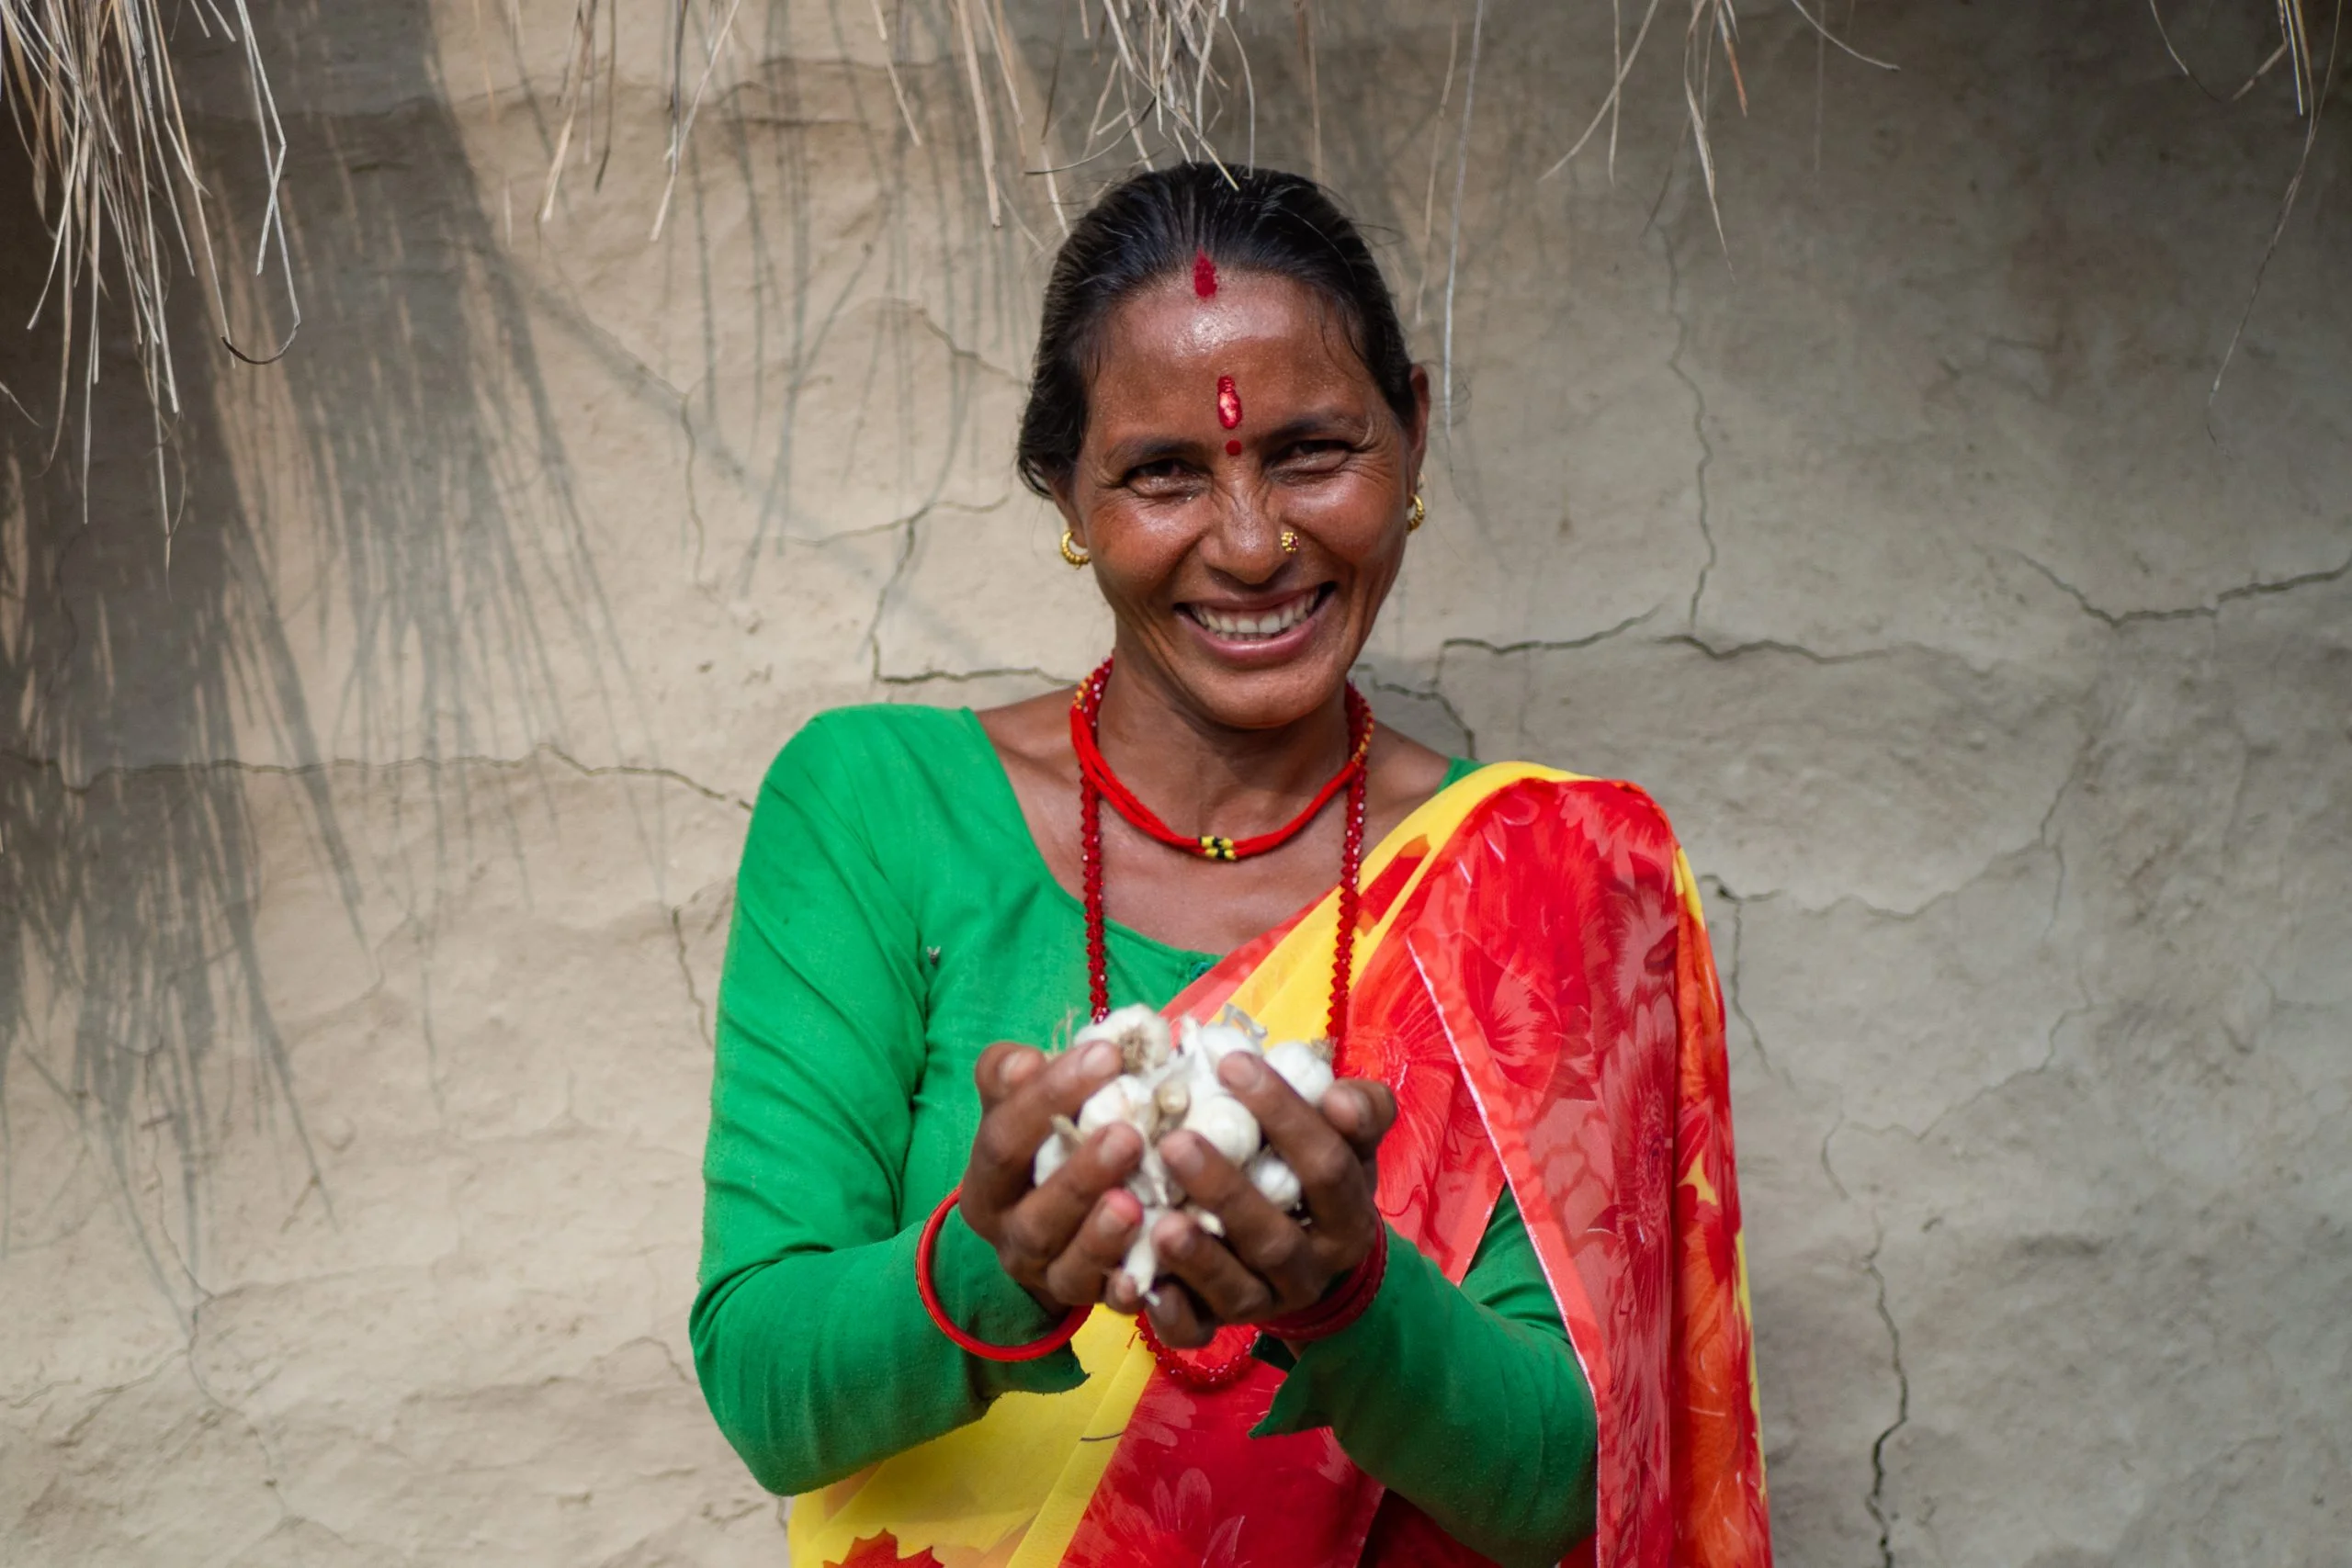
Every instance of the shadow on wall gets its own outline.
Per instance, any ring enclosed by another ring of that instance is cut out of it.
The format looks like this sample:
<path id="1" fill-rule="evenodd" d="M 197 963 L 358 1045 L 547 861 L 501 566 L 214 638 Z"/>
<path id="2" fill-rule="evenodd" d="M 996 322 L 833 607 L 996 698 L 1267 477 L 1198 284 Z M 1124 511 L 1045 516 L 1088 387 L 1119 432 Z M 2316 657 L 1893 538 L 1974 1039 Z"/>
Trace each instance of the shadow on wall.
<path id="1" fill-rule="evenodd" d="M 256 927 L 262 839 L 244 785 L 256 768 L 300 778 L 309 840 L 336 883 L 357 946 L 384 934 L 363 908 L 385 877 L 339 820 L 329 763 L 520 756 L 545 743 L 650 755 L 653 729 L 594 561 L 533 324 L 611 355 L 611 340 L 514 254 L 492 213 L 529 195 L 482 190 L 426 5 L 404 0 L 354 17 L 294 5 L 266 17 L 266 51 L 285 111 L 292 254 L 306 324 L 282 361 L 250 368 L 220 351 L 198 281 L 174 279 L 180 412 L 164 455 L 170 503 L 159 505 L 147 408 L 121 312 L 101 312 L 103 378 L 85 408 L 78 387 L 57 407 L 58 315 L 0 335 L 0 380 L 28 406 L 0 411 L 0 1258 L 42 1239 L 75 1172 L 21 1158 L 28 1110 L 76 1129 L 81 1165 L 100 1167 L 156 1284 L 185 1314 L 201 1299 L 209 1156 L 231 1124 L 267 1127 L 333 1206 L 302 1122 Z M 948 339 L 945 423 L 897 445 L 910 468 L 871 500 L 907 536 L 973 462 L 993 469 L 1012 433 L 973 430 L 977 336 L 1024 339 L 1057 226 L 1035 181 L 1014 182 L 1011 229 L 976 231 L 968 110 L 946 55 L 906 78 L 927 136 L 915 150 L 879 98 L 851 116 L 880 206 L 856 225 L 874 243 L 846 265 L 815 211 L 843 175 L 819 164 L 826 85 L 804 81 L 771 6 L 761 73 L 704 120 L 663 246 L 702 260 L 685 272 L 707 336 L 673 386 L 613 360 L 650 398 L 677 398 L 699 468 L 753 524 L 695 574 L 713 598 L 751 597 L 765 559 L 825 533 L 805 496 L 830 489 L 837 456 L 795 446 L 808 385 L 837 400 L 848 368 L 869 417 L 914 404 L 906 345 L 935 328 Z M 1323 140 L 1335 178 L 1398 256 L 1409 222 L 1373 171 L 1432 124 L 1374 134 L 1311 126 L 1284 25 L 1256 28 L 1261 154 L 1300 167 Z M 236 48 L 186 40 L 175 54 L 233 288 L 261 207 Z M 748 192 L 749 352 L 730 391 L 710 261 L 739 215 L 705 209 L 709 186 Z M 914 295 L 938 261 L 910 236 L 964 233 L 944 295 L 889 332 L 851 319 L 851 302 Z M 1063 53 L 1061 14 L 1016 6 L 1034 90 L 1082 73 Z M 450 767 L 418 803 L 452 855 L 488 818 Z M 22 146 L 0 134 L 0 233 L 43 233 Z M 46 250 L 0 246 L 0 299 L 38 296 Z M 247 293 L 231 299 L 241 337 L 271 341 L 284 301 Z M 1124 171 L 1117 151 L 1064 178 L 1074 202 Z M 546 148 L 552 107 L 526 98 L 507 115 Z M 415 877 L 404 919 L 430 924 L 431 888 Z M 605 201 L 571 221 L 638 231 Z M 1095 51 L 1084 71 L 1088 100 L 1108 62 Z M 77 448 L 85 419 L 95 434 L 85 480 Z M 881 92 L 879 78 L 850 73 L 852 96 Z M 843 33 L 864 15 L 834 6 Z"/>
<path id="2" fill-rule="evenodd" d="M 232 1123 L 266 1128 L 318 1180 L 257 943 L 258 840 L 243 782 L 259 766 L 301 778 L 311 840 L 335 880 L 358 942 L 365 877 L 338 819 L 325 765 L 338 758 L 449 757 L 566 733 L 546 671 L 558 644 L 588 657 L 605 698 L 589 724 L 627 730 L 635 719 L 516 290 L 503 274 L 454 120 L 432 78 L 432 32 L 422 5 L 375 8 L 366 23 L 371 71 L 390 85 L 379 114 L 288 113 L 295 263 L 308 324 L 280 364 L 250 369 L 220 350 L 198 281 L 180 276 L 172 296 L 182 410 L 166 453 L 174 529 L 158 506 L 148 412 L 121 311 L 105 314 L 86 491 L 77 452 L 85 413 L 77 387 L 57 431 L 57 311 L 35 333 L 0 332 L 0 380 L 27 403 L 0 412 L 0 1260 L 68 1221 L 52 1212 L 78 1173 L 22 1158 L 25 1111 L 47 1097 L 81 1140 L 76 1167 L 103 1166 L 155 1281 L 185 1317 L 202 1295 L 207 1156 Z M 234 50 L 219 39 L 178 56 L 195 139 L 214 153 L 213 220 L 232 220 L 222 256 L 233 279 L 258 210 Z M 265 49 L 278 81 L 330 80 L 325 18 L 275 16 Z M 0 133 L 0 234 L 43 234 L 20 143 Z M 0 299 L 30 301 L 41 285 L 44 245 L 0 245 Z M 461 771 L 433 774 L 435 829 L 469 822 Z M 322 703 L 312 647 L 332 637 L 349 677 Z M 435 187 L 429 201 L 372 174 L 390 165 Z M 283 305 L 232 300 L 242 330 Z M 278 601 L 308 577 L 320 587 L 296 610 Z"/>

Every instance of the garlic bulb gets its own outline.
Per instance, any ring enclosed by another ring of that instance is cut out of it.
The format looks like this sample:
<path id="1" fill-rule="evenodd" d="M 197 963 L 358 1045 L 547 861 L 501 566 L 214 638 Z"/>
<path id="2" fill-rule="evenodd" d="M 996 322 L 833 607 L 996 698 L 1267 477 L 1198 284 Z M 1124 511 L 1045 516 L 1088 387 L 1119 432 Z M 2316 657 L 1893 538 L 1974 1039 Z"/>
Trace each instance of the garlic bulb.
<path id="1" fill-rule="evenodd" d="M 1246 1172 L 1253 1187 L 1274 1207 L 1286 1211 L 1296 1210 L 1303 1199 L 1303 1190 L 1296 1174 L 1279 1154 L 1270 1148 L 1261 1151 L 1248 1165 Z"/>
<path id="2" fill-rule="evenodd" d="M 1319 1105 L 1323 1094 L 1330 1089 L 1336 1079 L 1329 1058 L 1306 1043 L 1294 1041 L 1281 1043 L 1266 1052 L 1266 1064 L 1310 1105 Z"/>
<path id="3" fill-rule="evenodd" d="M 1095 1091 L 1082 1105 L 1076 1124 L 1082 1137 L 1090 1135 L 1102 1128 L 1120 1122 L 1142 1126 L 1141 1114 L 1151 1103 L 1154 1090 L 1139 1077 L 1124 1073 Z"/>
<path id="4" fill-rule="evenodd" d="M 1238 1052 L 1259 1050 L 1258 1044 L 1245 1030 L 1224 1023 L 1195 1025 L 1186 1021 L 1182 1043 L 1183 1053 L 1199 1060 L 1206 1076 L 1214 1077 L 1215 1068 L 1225 1056 Z"/>
<path id="5" fill-rule="evenodd" d="M 1059 1136 L 1050 1136 L 1038 1148 L 1033 1165 L 1033 1183 L 1042 1188 L 1067 1161 L 1071 1151 Z"/>
<path id="6" fill-rule="evenodd" d="M 1240 1052 L 1262 1053 L 1267 1065 L 1309 1103 L 1317 1103 L 1333 1080 L 1329 1044 L 1285 1042 L 1266 1048 L 1267 1030 L 1228 1004 L 1214 1024 L 1182 1018 L 1173 1032 L 1159 1014 L 1140 1006 L 1121 1009 L 1075 1033 L 1073 1049 L 1106 1040 L 1120 1048 L 1122 1073 L 1088 1097 L 1075 1122 L 1057 1116 L 1053 1133 L 1035 1153 L 1032 1174 L 1041 1185 L 1067 1162 L 1085 1138 L 1112 1124 L 1133 1126 L 1143 1139 L 1142 1156 L 1124 1185 L 1143 1207 L 1141 1225 L 1118 1270 L 1146 1300 L 1153 1299 L 1159 1263 L 1151 1228 L 1170 1212 L 1184 1212 L 1213 1236 L 1226 1234 L 1218 1215 L 1191 1200 L 1159 1152 L 1159 1138 L 1181 1128 L 1194 1133 L 1246 1174 L 1255 1189 L 1278 1208 L 1295 1212 L 1303 1196 L 1297 1176 L 1274 1150 L 1264 1146 L 1262 1129 L 1247 1105 L 1220 1083 L 1216 1069 L 1226 1056 Z"/>
<path id="7" fill-rule="evenodd" d="M 1041 1187 L 1064 1165 L 1084 1140 L 1078 1127 L 1066 1117 L 1056 1115 L 1051 1120 L 1052 1132 L 1037 1151 L 1033 1166 L 1033 1182 Z"/>
<path id="8" fill-rule="evenodd" d="M 1230 1164 L 1239 1168 L 1260 1149 L 1262 1135 L 1255 1117 L 1243 1103 L 1228 1093 L 1220 1092 L 1194 1097 L 1182 1124 L 1184 1129 L 1199 1135 Z"/>
<path id="9" fill-rule="evenodd" d="M 1100 1021 L 1088 1024 L 1073 1036 L 1071 1049 L 1080 1049 L 1098 1041 L 1109 1041 L 1121 1048 L 1123 1071 L 1130 1075 L 1146 1075 L 1164 1066 L 1171 1054 L 1171 1036 L 1169 1022 L 1155 1010 L 1139 1003 L 1112 1010 Z"/>

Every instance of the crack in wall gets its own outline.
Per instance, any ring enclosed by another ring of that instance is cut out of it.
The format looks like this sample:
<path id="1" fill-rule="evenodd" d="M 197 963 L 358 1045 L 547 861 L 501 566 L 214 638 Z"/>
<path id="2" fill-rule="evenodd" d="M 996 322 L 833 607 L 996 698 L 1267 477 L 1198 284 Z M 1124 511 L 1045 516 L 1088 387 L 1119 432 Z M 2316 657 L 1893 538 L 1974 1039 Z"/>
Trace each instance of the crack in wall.
<path id="1" fill-rule="evenodd" d="M 1374 689 L 1434 704 L 1444 716 L 1463 736 L 1464 755 L 1476 761 L 1478 757 L 1476 734 L 1454 703 L 1439 687 L 1436 673 L 1426 686 L 1385 678 L 1366 668 L 1358 672 L 1361 680 Z"/>
<path id="2" fill-rule="evenodd" d="M 692 969 L 683 928 L 684 906 L 672 906 L 669 911 L 669 922 L 673 936 L 675 960 L 689 1000 L 695 1011 L 699 1036 L 705 1043 L 715 1047 L 715 1033 L 711 1018 L 700 992 Z"/>
<path id="3" fill-rule="evenodd" d="M 1707 414 L 1703 391 L 1682 364 L 1690 332 L 1690 319 L 1683 306 L 1681 272 L 1671 238 L 1660 231 L 1661 251 L 1668 271 L 1668 310 L 1678 326 L 1676 344 L 1667 361 L 1667 370 L 1689 390 L 1693 400 L 1692 431 L 1702 451 L 1694 473 L 1697 494 L 1697 524 L 1707 552 L 1689 600 L 1688 617 L 1694 633 L 1698 625 L 1701 601 L 1719 555 L 1712 527 L 1708 477 L 1715 453 L 1705 428 Z"/>
<path id="4" fill-rule="evenodd" d="M 1894 1420 L 1880 1432 L 1871 1447 L 1871 1484 L 1864 1503 L 1879 1528 L 1878 1544 L 1881 1568 L 1894 1568 L 1891 1515 L 1885 1506 L 1886 1468 L 1884 1452 L 1887 1442 L 1908 1423 L 1910 1391 L 1907 1371 L 1904 1364 L 1900 1331 L 1888 1305 L 1886 1280 L 1877 1263 L 1884 1237 L 1882 1230 L 1862 1263 L 1876 1285 L 1876 1310 L 1889 1335 L 1891 1364 L 1897 1382 L 1897 1404 Z"/>
<path id="5" fill-rule="evenodd" d="M 909 674 L 890 674 L 876 672 L 874 679 L 884 686 L 911 688 L 937 682 L 967 683 L 989 680 L 1020 677 L 1032 678 L 1050 685 L 1070 685 L 1076 683 L 1076 677 L 1032 665 L 1007 665 L 953 671 L 929 670 Z"/>
<path id="6" fill-rule="evenodd" d="M 1732 891 L 1718 880 L 1711 877 L 1719 896 L 1733 908 L 1733 919 L 1730 982 L 1726 989 L 1726 1000 L 1732 1013 L 1747 1031 L 1759 1060 L 1769 1073 L 1785 1083 L 1789 1081 L 1774 1065 L 1760 1031 L 1745 1008 L 1741 994 L 1742 953 L 1747 899 Z"/>
<path id="7" fill-rule="evenodd" d="M 340 769 L 372 774 L 417 767 L 429 772 L 471 767 L 510 772 L 527 767 L 542 757 L 554 760 L 584 777 L 630 776 L 650 778 L 681 785 L 716 803 L 729 805 L 747 813 L 752 809 L 752 800 L 707 784 L 676 769 L 653 764 L 583 762 L 552 742 L 541 742 L 521 756 L 503 757 L 481 754 L 424 755 L 377 761 L 344 758 L 293 764 L 254 762 L 237 759 L 220 758 L 188 761 L 108 765 L 77 782 L 62 776 L 57 786 L 67 794 L 85 796 L 111 780 L 219 772 L 306 780 Z M 64 760 L 14 750 L 0 750 L 0 760 L 62 775 L 68 772 Z"/>
<path id="8" fill-rule="evenodd" d="M 2075 602 L 2081 611 L 2115 631 L 2134 624 L 2213 618 L 2226 604 L 2242 600 L 2283 595 L 2305 588 L 2337 581 L 2352 574 L 2352 557 L 2335 567 L 2274 580 L 2259 580 L 2221 590 L 2206 602 L 2193 605 L 2115 612 L 2098 604 L 2086 593 L 2037 558 L 2022 551 L 2010 550 L 2011 554 Z"/>

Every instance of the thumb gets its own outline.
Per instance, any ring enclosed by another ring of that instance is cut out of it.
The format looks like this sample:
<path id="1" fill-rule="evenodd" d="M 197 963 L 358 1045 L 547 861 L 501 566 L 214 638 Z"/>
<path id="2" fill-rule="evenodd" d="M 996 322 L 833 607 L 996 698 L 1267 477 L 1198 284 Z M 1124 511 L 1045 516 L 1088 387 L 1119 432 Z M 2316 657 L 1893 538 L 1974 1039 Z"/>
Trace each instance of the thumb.
<path id="1" fill-rule="evenodd" d="M 1396 1120 L 1396 1100 L 1386 1086 L 1371 1080 L 1346 1079 L 1335 1084 L 1324 1096 L 1320 1106 L 1327 1119 L 1361 1159 L 1369 1159 Z"/>

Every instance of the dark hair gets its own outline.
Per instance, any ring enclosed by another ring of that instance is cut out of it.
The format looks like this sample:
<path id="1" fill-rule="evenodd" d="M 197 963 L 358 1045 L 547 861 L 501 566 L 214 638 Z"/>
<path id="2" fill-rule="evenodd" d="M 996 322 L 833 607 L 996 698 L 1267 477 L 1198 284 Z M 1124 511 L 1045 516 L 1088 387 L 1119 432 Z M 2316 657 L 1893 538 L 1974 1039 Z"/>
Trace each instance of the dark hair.
<path id="1" fill-rule="evenodd" d="M 1391 293 L 1360 232 L 1324 189 L 1309 178 L 1284 172 L 1196 162 L 1137 174 L 1107 191 L 1075 225 L 1058 251 L 1046 293 L 1034 374 L 1017 442 L 1019 472 L 1029 488 L 1045 496 L 1071 474 L 1085 434 L 1095 340 L 1103 320 L 1125 299 L 1164 277 L 1191 276 L 1198 255 L 1220 268 L 1278 275 L 1317 291 L 1340 311 L 1355 351 L 1393 411 L 1409 429 L 1416 412 L 1410 359 Z"/>

